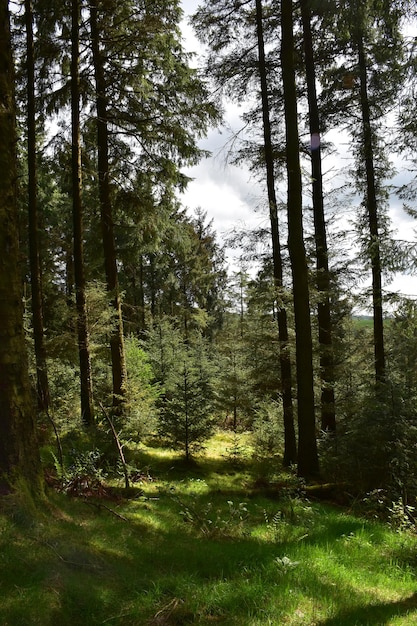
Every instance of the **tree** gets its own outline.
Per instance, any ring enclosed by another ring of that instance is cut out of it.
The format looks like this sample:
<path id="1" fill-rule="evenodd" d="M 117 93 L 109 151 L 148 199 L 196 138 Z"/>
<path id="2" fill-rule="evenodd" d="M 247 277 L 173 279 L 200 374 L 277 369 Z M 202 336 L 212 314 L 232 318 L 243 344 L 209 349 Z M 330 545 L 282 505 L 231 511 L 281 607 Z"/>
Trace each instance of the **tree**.
<path id="1" fill-rule="evenodd" d="M 161 437 L 174 447 L 183 451 L 187 461 L 191 459 L 193 452 L 201 447 L 212 432 L 214 424 L 211 413 L 213 401 L 213 392 L 212 381 L 214 368 L 209 358 L 207 344 L 199 331 L 185 335 L 185 328 L 178 329 L 175 323 L 164 317 L 157 323 L 149 334 L 148 346 L 151 362 L 157 381 L 161 386 L 162 392 L 158 403 L 160 412 L 159 425 L 158 429 Z"/>
<path id="2" fill-rule="evenodd" d="M 258 173 L 262 170 L 264 177 L 266 151 L 270 150 L 267 179 L 269 208 L 275 210 L 272 185 L 276 179 L 278 165 L 286 160 L 288 179 L 288 210 L 289 248 L 293 278 L 293 294 L 295 309 L 297 374 L 299 421 L 299 470 L 301 474 L 317 474 L 318 468 L 315 428 L 311 325 L 310 320 L 308 274 L 302 222 L 302 195 L 294 61 L 293 22 L 292 3 L 282 4 L 279 16 L 274 5 L 268 5 L 268 20 L 262 20 L 262 4 L 256 3 L 257 12 L 253 11 L 253 2 L 217 0 L 201 6 L 194 17 L 198 35 L 209 45 L 211 52 L 207 64 L 207 70 L 227 96 L 239 101 L 253 94 L 254 80 L 258 82 L 261 69 L 261 86 L 262 108 L 257 99 L 252 109 L 244 114 L 244 121 L 257 133 L 262 119 L 263 145 L 259 146 L 251 137 L 239 154 L 239 160 L 250 159 L 251 169 Z M 265 76 L 266 63 L 263 57 L 263 36 L 262 29 L 266 29 L 268 46 L 274 51 L 277 27 L 281 22 L 281 63 L 283 91 L 276 70 L 279 60 L 273 53 L 268 60 L 268 75 Z M 282 117 L 286 119 L 286 150 L 279 135 Z M 276 219 L 272 212 L 273 245 L 277 250 Z M 252 42 L 254 18 L 256 18 L 258 41 Z M 277 262 L 274 271 L 275 281 L 281 282 Z M 272 110 L 275 115 L 268 121 L 266 114 Z M 267 137 L 269 128 L 275 132 L 271 137 Z M 254 48 L 258 48 L 258 60 L 254 54 Z"/>
<path id="3" fill-rule="evenodd" d="M 249 162 L 251 168 L 266 184 L 270 230 L 277 311 L 276 317 L 279 341 L 278 357 L 280 365 L 280 374 L 277 378 L 275 395 L 282 397 L 285 437 L 284 465 L 295 463 L 297 454 L 293 415 L 291 362 L 288 345 L 288 330 L 285 294 L 283 287 L 283 264 L 275 185 L 279 168 L 283 161 L 283 150 L 278 146 L 280 125 L 277 121 L 283 115 L 276 115 L 276 93 L 281 91 L 275 82 L 276 60 L 265 54 L 265 29 L 268 45 L 273 52 L 275 46 L 269 46 L 273 35 L 273 26 L 276 22 L 273 7 L 261 1 L 245 0 L 232 3 L 225 0 L 207 2 L 198 9 L 193 19 L 198 37 L 209 44 L 210 54 L 205 67 L 218 88 L 222 89 L 226 96 L 237 102 L 245 100 L 252 102 L 254 90 L 260 89 L 259 97 L 253 103 L 253 108 L 243 115 L 246 130 L 250 127 L 247 140 L 241 140 L 242 148 L 233 151 L 236 162 Z M 257 141 L 259 129 L 262 138 Z"/>
<path id="4" fill-rule="evenodd" d="M 18 223 L 15 108 L 14 93 L 14 73 L 10 32 L 9 10 L 7 0 L 1 0 L 0 5 L 0 202 L 0 245 L 3 252 L 0 267 L 0 381 L 0 471 L 2 487 L 7 489 L 20 475 L 38 492 L 40 488 L 39 460 L 35 434 L 34 419 L 35 411 L 30 390 L 23 324 L 22 291 L 19 263 L 19 246 Z"/>
<path id="5" fill-rule="evenodd" d="M 320 373 L 322 382 L 321 399 L 321 430 L 333 432 L 336 428 L 334 386 L 335 381 L 330 300 L 330 280 L 328 254 L 326 226 L 324 207 L 321 148 L 321 128 L 317 96 L 315 64 L 311 25 L 311 0 L 300 0 L 303 35 L 310 133 L 311 141 L 311 170 L 314 223 L 314 231 L 316 254 L 316 278 L 319 295 L 318 306 L 318 333 L 320 353 Z"/>
<path id="6" fill-rule="evenodd" d="M 96 92 L 97 157 L 99 196 L 104 257 L 105 271 L 108 291 L 111 297 L 115 313 L 115 326 L 110 338 L 113 384 L 113 406 L 118 409 L 122 407 L 126 389 L 126 368 L 124 350 L 123 323 L 118 278 L 116 250 L 113 219 L 113 213 L 110 189 L 109 131 L 109 120 L 107 96 L 108 86 L 105 75 L 106 56 L 102 46 L 98 18 L 98 10 L 101 5 L 98 1 L 90 4 L 90 22 Z"/>
<path id="7" fill-rule="evenodd" d="M 297 102 L 294 61 L 293 10 L 292 0 L 281 0 L 281 56 L 286 134 L 286 159 L 288 194 L 287 201 L 288 223 L 288 243 L 293 279 L 293 294 L 296 338 L 296 356 L 298 411 L 298 472 L 300 476 L 307 477 L 317 475 L 319 471 L 317 449 L 313 381 L 313 357 L 309 298 L 308 272 L 303 233 L 302 206 L 302 189 L 297 112 Z"/>
<path id="8" fill-rule="evenodd" d="M 382 383 L 385 379 L 385 358 L 383 312 L 382 273 L 378 211 L 377 187 L 374 160 L 374 146 L 368 90 L 367 61 L 361 25 L 361 17 L 357 15 L 358 25 L 355 31 L 355 43 L 357 47 L 359 75 L 360 97 L 360 107 L 362 120 L 363 146 L 365 164 L 366 186 L 366 193 L 365 200 L 368 214 L 369 234 L 369 250 L 372 272 L 372 294 L 374 329 L 374 350 L 376 383 Z"/>
<path id="9" fill-rule="evenodd" d="M 383 315 L 384 304 L 383 281 L 387 256 L 386 251 L 389 247 L 388 222 L 386 211 L 388 194 L 383 182 L 392 172 L 387 154 L 388 141 L 384 126 L 388 127 L 392 124 L 387 119 L 387 113 L 396 101 L 401 87 L 404 73 L 402 62 L 404 50 L 399 26 L 403 4 L 401 0 L 382 3 L 372 0 L 360 3 L 355 0 L 347 0 L 336 4 L 337 11 L 333 10 L 333 24 L 328 23 L 326 33 L 333 28 L 334 36 L 331 55 L 338 58 L 333 67 L 328 67 L 325 75 L 323 97 L 328 122 L 349 119 L 349 130 L 353 139 L 353 151 L 355 155 L 355 182 L 363 198 L 362 206 L 364 213 L 360 218 L 359 225 L 362 247 L 361 252 L 371 270 L 372 282 L 372 302 L 374 326 L 374 359 L 375 379 L 377 386 L 385 381 L 386 363 Z"/>
<path id="10" fill-rule="evenodd" d="M 134 250 L 128 241 L 129 250 L 124 251 L 122 258 L 126 269 L 122 274 L 122 285 L 126 292 L 126 304 L 130 305 L 135 295 L 125 278 L 131 277 L 137 286 L 137 273 L 140 279 L 139 288 L 142 303 L 139 307 L 146 310 L 149 324 L 156 323 L 160 316 L 165 315 L 181 318 L 184 328 L 191 331 L 198 326 L 208 338 L 214 339 L 215 334 L 222 324 L 223 314 L 223 294 L 226 277 L 223 248 L 217 243 L 211 223 L 206 224 L 206 215 L 197 208 L 195 217 L 190 216 L 184 211 L 175 206 L 168 219 L 163 214 L 163 208 L 160 212 L 154 208 L 146 224 L 139 223 L 137 227 L 132 228 L 133 232 L 139 231 L 137 239 L 138 245 Z M 159 226 L 152 241 L 144 241 L 158 224 Z M 143 250 L 138 263 L 138 253 Z"/>
<path id="11" fill-rule="evenodd" d="M 243 323 L 242 316 L 235 310 L 225 313 L 225 320 L 222 328 L 216 337 L 216 356 L 219 371 L 216 382 L 215 389 L 216 394 L 215 403 L 216 408 L 224 417 L 223 423 L 232 428 L 234 432 L 251 416 L 253 409 L 253 402 L 254 398 L 252 394 L 253 381 L 250 375 L 251 373 L 248 367 L 248 351 L 252 348 L 247 346 L 247 339 L 243 332 Z"/>
<path id="12" fill-rule="evenodd" d="M 257 404 L 270 400 L 274 402 L 280 402 L 279 389 L 276 381 L 279 380 L 281 364 L 277 356 L 277 349 L 279 352 L 279 337 L 277 337 L 277 317 L 279 312 L 276 300 L 276 290 L 271 259 L 268 258 L 255 277 L 248 284 L 246 292 L 245 321 L 245 337 L 247 360 L 247 366 L 249 370 L 248 380 Z M 288 356 L 292 356 L 292 346 L 289 340 L 286 348 L 289 352 Z M 296 456 L 292 462 L 296 464 Z M 284 436 L 285 434 L 285 421 L 284 423 Z"/>
<path id="13" fill-rule="evenodd" d="M 284 465 L 288 466 L 296 462 L 297 450 L 293 414 L 291 364 L 288 341 L 287 313 L 283 299 L 283 272 L 278 217 L 277 201 L 275 187 L 274 156 L 271 132 L 270 111 L 268 92 L 268 79 L 266 66 L 263 27 L 262 0 L 256 0 L 256 15 L 257 33 L 262 106 L 265 166 L 271 230 L 274 280 L 276 292 L 278 329 L 279 339 L 279 354 L 281 377 L 281 386 L 284 422 Z"/>
<path id="14" fill-rule="evenodd" d="M 44 337 L 44 324 L 41 263 L 40 258 L 37 186 L 37 176 L 36 121 L 35 70 L 33 27 L 33 13 L 32 0 L 25 0 L 26 52 L 27 100 L 27 144 L 28 178 L 29 253 L 31 285 L 32 320 L 33 328 L 37 383 L 37 403 L 40 411 L 47 411 L 50 404 L 50 399 Z"/>
<path id="15" fill-rule="evenodd" d="M 88 427 L 93 425 L 94 418 L 92 380 L 87 315 L 86 294 L 85 290 L 86 286 L 84 266 L 83 239 L 84 235 L 82 198 L 81 194 L 82 186 L 80 128 L 80 92 L 79 69 L 79 34 L 80 4 L 79 0 L 72 0 L 72 31 L 71 35 L 72 43 L 71 66 L 71 108 L 72 130 L 72 192 L 73 214 L 74 250 L 74 271 L 77 317 L 78 347 L 79 352 L 81 395 L 81 414 L 84 425 Z"/>

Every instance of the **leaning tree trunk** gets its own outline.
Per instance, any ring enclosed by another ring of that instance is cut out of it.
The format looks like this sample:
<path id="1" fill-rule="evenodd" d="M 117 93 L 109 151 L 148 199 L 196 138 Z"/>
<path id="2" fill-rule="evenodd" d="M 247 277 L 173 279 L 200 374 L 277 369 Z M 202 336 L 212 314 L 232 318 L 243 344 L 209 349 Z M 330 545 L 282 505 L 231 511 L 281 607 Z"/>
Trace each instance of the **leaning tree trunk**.
<path id="1" fill-rule="evenodd" d="M 367 209 L 370 240 L 368 247 L 372 271 L 372 291 L 374 334 L 375 377 L 377 384 L 385 382 L 385 358 L 383 316 L 382 273 L 380 253 L 380 244 L 378 218 L 378 208 L 374 162 L 373 139 L 367 84 L 367 63 L 362 34 L 358 34 L 357 41 L 360 87 L 360 103 L 362 119 L 362 126 L 366 181 L 366 205 Z"/>
<path id="2" fill-rule="evenodd" d="M 312 341 L 309 296 L 308 271 L 303 233 L 301 168 L 300 168 L 296 86 L 295 82 L 293 20 L 292 0 L 281 0 L 281 25 L 282 31 L 281 54 L 282 77 L 284 96 L 284 107 L 286 131 L 286 153 L 288 185 L 287 209 L 288 213 L 288 242 L 292 271 L 296 342 L 297 387 L 298 393 L 298 475 L 305 477 L 317 475 L 319 471 L 316 436 L 313 381 Z"/>
<path id="3" fill-rule="evenodd" d="M 92 382 L 91 367 L 85 286 L 86 286 L 84 266 L 83 241 L 83 210 L 81 194 L 82 187 L 81 170 L 80 117 L 79 52 L 79 34 L 80 4 L 79 0 L 72 0 L 72 46 L 71 69 L 71 100 L 72 122 L 72 183 L 74 250 L 74 273 L 76 300 L 78 345 L 80 369 L 81 405 L 81 413 L 83 424 L 89 428 L 94 422 Z"/>
<path id="4" fill-rule="evenodd" d="M 0 259 L 0 490 L 7 489 L 17 478 L 22 477 L 31 485 L 34 491 L 39 491 L 41 487 L 39 458 L 34 426 L 35 409 L 31 398 L 23 322 L 22 283 L 19 262 L 20 257 L 19 246 L 17 187 L 15 104 L 14 99 L 14 76 L 10 32 L 8 4 L 7 0 L 0 0 L 0 202 L 0 248 L 2 252 Z"/>
<path id="5" fill-rule="evenodd" d="M 36 135 L 35 77 L 34 45 L 33 36 L 33 15 L 32 0 L 25 0 L 26 50 L 27 96 L 27 142 L 28 182 L 29 254 L 31 285 L 32 319 L 37 381 L 37 402 L 39 411 L 47 411 L 50 404 L 50 398 L 44 338 L 42 283 L 42 277 L 39 246 L 39 231 L 37 203 Z"/>
<path id="6" fill-rule="evenodd" d="M 270 113 L 267 82 L 267 72 L 265 58 L 262 6 L 262 0 L 256 0 L 257 35 L 258 43 L 259 66 L 262 100 L 265 165 L 271 229 L 274 279 L 278 308 L 277 315 L 280 352 L 279 353 L 284 424 L 284 465 L 289 466 L 297 462 L 297 448 L 294 424 L 292 394 L 292 385 L 291 362 L 289 350 L 287 319 L 287 313 L 283 301 L 283 271 L 279 229 L 275 182 L 273 149 L 271 134 Z"/>
<path id="7" fill-rule="evenodd" d="M 335 379 L 330 300 L 330 281 L 326 227 L 324 212 L 320 135 L 321 131 L 316 89 L 316 79 L 312 35 L 311 31 L 310 0 L 301 0 L 301 14 L 302 18 L 309 115 L 311 142 L 312 190 L 315 239 L 316 252 L 317 286 L 319 297 L 317 316 L 319 329 L 318 333 L 320 353 L 320 372 L 322 384 L 321 395 L 321 427 L 323 431 L 334 432 L 336 428 L 334 387 Z"/>
<path id="8" fill-rule="evenodd" d="M 107 289 L 111 296 L 116 319 L 115 327 L 110 338 L 113 384 L 113 405 L 115 409 L 122 409 L 126 392 L 126 371 L 121 302 L 118 279 L 117 264 L 109 175 L 109 155 L 108 118 L 106 92 L 107 88 L 104 71 L 104 56 L 101 50 L 100 33 L 99 29 L 97 3 L 93 2 L 90 6 L 91 38 L 96 89 L 97 139 L 99 196 L 101 215 L 101 220 Z"/>

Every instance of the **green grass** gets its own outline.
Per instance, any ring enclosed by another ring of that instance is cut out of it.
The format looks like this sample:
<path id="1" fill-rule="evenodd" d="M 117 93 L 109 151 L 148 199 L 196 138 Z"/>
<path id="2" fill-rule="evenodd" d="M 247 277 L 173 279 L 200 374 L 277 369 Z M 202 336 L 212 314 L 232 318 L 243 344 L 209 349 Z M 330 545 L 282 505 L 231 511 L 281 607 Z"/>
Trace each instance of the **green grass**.
<path id="1" fill-rule="evenodd" d="M 238 468 L 228 460 L 228 443 L 218 436 L 197 464 L 187 468 L 176 454 L 142 446 L 137 458 L 155 479 L 138 485 L 136 498 L 100 501 L 108 508 L 98 508 L 81 500 L 50 492 L 47 504 L 37 513 L 15 496 L 0 499 L 0 625 L 20 625 L 65 626 L 102 624 L 124 626 L 211 624 L 248 626 L 263 625 L 394 625 L 417 624 L 417 542 L 415 536 L 391 532 L 388 527 L 351 515 L 342 509 L 308 502 L 285 489 L 285 475 L 276 479 L 276 493 L 256 491 L 254 483 L 259 468 L 253 468 L 248 459 Z"/>

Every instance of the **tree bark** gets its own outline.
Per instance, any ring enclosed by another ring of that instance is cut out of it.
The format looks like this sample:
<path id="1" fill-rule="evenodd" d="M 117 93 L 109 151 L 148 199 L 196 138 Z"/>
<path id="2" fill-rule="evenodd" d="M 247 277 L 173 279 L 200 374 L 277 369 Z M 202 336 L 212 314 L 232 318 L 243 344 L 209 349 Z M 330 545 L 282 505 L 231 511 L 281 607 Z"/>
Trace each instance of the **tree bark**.
<path id="1" fill-rule="evenodd" d="M 108 292 L 111 296 L 116 319 L 115 327 L 110 338 L 113 384 L 113 405 L 115 409 L 122 409 L 124 402 L 126 390 L 126 371 L 121 303 L 118 280 L 117 265 L 109 175 L 108 108 L 106 94 L 106 83 L 104 71 L 104 56 L 101 50 L 97 1 L 90 4 L 90 20 L 94 70 L 96 85 L 98 180 L 105 269 Z"/>
<path id="2" fill-rule="evenodd" d="M 261 86 L 263 121 L 264 149 L 266 175 L 272 243 L 274 282 L 276 296 L 279 343 L 279 354 L 281 378 L 281 384 L 284 424 L 284 465 L 289 466 L 297 462 L 297 448 L 294 424 L 292 393 L 292 382 L 291 363 L 289 349 L 287 319 L 287 313 L 283 301 L 283 273 L 275 183 L 274 162 L 272 142 L 267 80 L 267 72 L 265 58 L 262 6 L 262 0 L 256 0 L 256 9 L 257 31 L 259 62 L 259 70 Z"/>
<path id="3" fill-rule="evenodd" d="M 14 77 L 10 31 L 8 4 L 7 0 L 0 0 L 0 200 L 0 294 L 0 488 L 8 490 L 16 479 L 23 477 L 36 493 L 41 490 L 40 465 L 34 425 L 35 408 L 31 398 L 23 322 L 22 283 L 21 279 L 18 224 L 16 135 L 14 89 Z"/>
<path id="4" fill-rule="evenodd" d="M 34 45 L 33 36 L 33 15 L 32 0 L 25 0 L 26 51 L 27 55 L 26 61 L 27 83 L 27 144 L 28 182 L 29 256 L 31 283 L 32 318 L 37 381 L 37 402 L 39 411 L 47 411 L 50 404 L 50 398 L 44 338 L 42 279 L 39 245 L 39 231 L 37 197 L 36 137 L 35 75 Z"/>
<path id="5" fill-rule="evenodd" d="M 288 215 L 288 242 L 292 271 L 296 342 L 296 355 L 298 402 L 298 475 L 305 477 L 311 477 L 317 475 L 319 471 L 316 437 L 313 380 L 312 345 L 308 277 L 308 271 L 303 234 L 301 170 L 300 166 L 296 87 L 295 80 L 294 57 L 293 16 L 292 0 L 281 0 L 281 27 L 282 31 L 281 50 L 281 59 L 286 131 L 286 153 L 288 185 L 287 211 Z"/>
<path id="6" fill-rule="evenodd" d="M 327 238 L 323 196 L 320 124 L 320 120 L 317 99 L 315 65 L 311 27 L 310 4 L 311 0 L 300 0 L 303 31 L 307 88 L 311 142 L 312 188 L 315 240 L 316 253 L 317 285 L 319 296 L 317 316 L 319 329 L 318 333 L 320 353 L 320 372 L 322 384 L 321 395 L 321 427 L 323 431 L 334 432 L 336 428 L 334 388 L 335 379 L 330 298 L 330 276 L 329 272 Z"/>
<path id="7" fill-rule="evenodd" d="M 87 427 L 93 426 L 94 418 L 92 382 L 87 314 L 86 295 L 85 289 L 86 285 L 84 264 L 83 241 L 83 219 L 81 157 L 80 126 L 80 95 L 79 72 L 79 34 L 80 4 L 79 0 L 72 0 L 72 23 L 71 92 L 72 136 L 72 192 L 73 214 L 74 252 L 74 273 L 76 300 L 78 345 L 80 369 L 80 387 L 81 413 L 83 424 Z"/>
<path id="8" fill-rule="evenodd" d="M 373 309 L 375 376 L 377 384 L 383 383 L 385 379 L 385 353 L 384 340 L 383 317 L 382 274 L 380 252 L 380 244 L 378 218 L 378 207 L 374 161 L 373 140 L 369 100 L 367 86 L 367 62 L 362 33 L 357 35 L 357 44 L 360 86 L 360 103 L 362 119 L 362 126 L 366 181 L 366 206 L 368 214 L 369 233 L 370 235 L 369 250 L 372 272 L 372 293 Z"/>

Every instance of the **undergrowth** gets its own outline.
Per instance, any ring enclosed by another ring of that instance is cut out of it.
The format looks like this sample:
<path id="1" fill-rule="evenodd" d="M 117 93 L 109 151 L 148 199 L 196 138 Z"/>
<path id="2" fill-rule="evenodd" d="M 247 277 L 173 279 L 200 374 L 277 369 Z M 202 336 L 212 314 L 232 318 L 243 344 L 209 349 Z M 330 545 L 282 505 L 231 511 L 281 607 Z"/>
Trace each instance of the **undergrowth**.
<path id="1" fill-rule="evenodd" d="M 396 528 L 354 515 L 343 509 L 308 501 L 302 487 L 292 475 L 281 474 L 277 467 L 267 489 L 259 477 L 259 467 L 246 462 L 238 465 L 227 456 L 227 443 L 197 459 L 191 466 L 183 463 L 178 455 L 142 446 L 135 458 L 138 479 L 125 498 L 124 491 L 114 482 L 100 498 L 91 493 L 72 496 L 50 489 L 47 502 L 35 509 L 16 495 L 0 499 L 0 621 L 3 626 L 20 625 L 64 626 L 105 624 L 123 626 L 210 624 L 261 626 L 286 624 L 313 626 L 387 624 L 394 626 L 417 623 L 416 568 L 416 539 L 409 529 Z"/>

